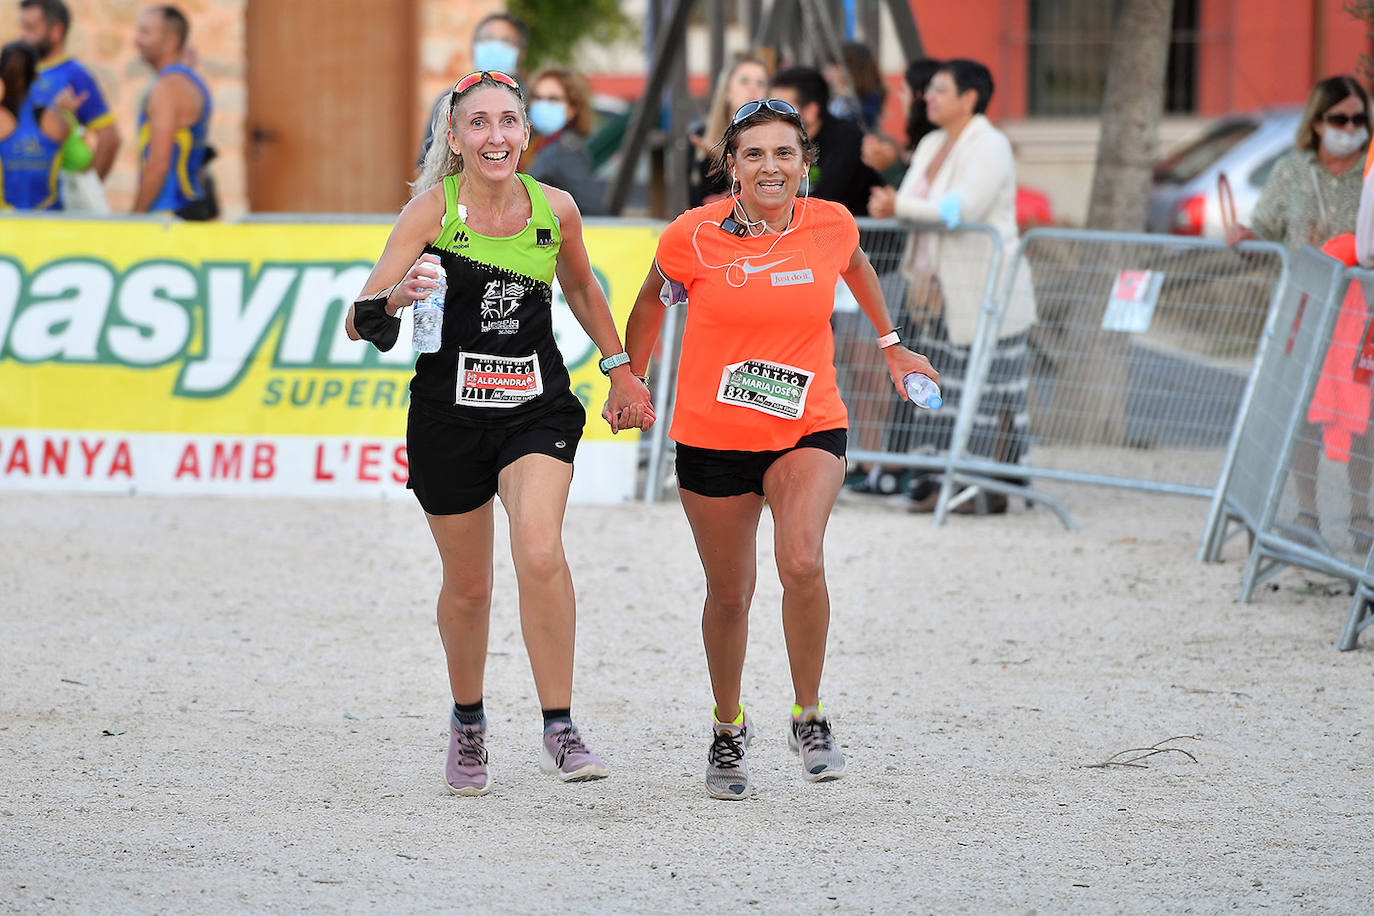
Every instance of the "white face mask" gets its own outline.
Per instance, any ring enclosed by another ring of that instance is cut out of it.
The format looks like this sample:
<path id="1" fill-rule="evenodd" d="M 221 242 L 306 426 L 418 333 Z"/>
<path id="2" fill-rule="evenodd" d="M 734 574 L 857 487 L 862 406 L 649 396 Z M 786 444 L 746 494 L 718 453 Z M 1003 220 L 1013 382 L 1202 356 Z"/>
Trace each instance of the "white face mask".
<path id="1" fill-rule="evenodd" d="M 1362 127 L 1356 130 L 1340 130 L 1328 124 L 1322 136 L 1322 144 L 1329 154 L 1337 158 L 1343 158 L 1353 155 L 1364 148 L 1369 138 L 1369 133 L 1367 128 Z"/>

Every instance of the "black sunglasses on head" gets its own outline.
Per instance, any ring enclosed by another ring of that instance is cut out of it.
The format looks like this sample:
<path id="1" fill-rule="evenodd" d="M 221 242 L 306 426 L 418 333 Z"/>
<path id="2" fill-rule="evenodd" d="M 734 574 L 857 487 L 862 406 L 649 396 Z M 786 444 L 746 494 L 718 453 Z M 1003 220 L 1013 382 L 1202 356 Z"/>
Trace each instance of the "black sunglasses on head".
<path id="1" fill-rule="evenodd" d="M 769 110 L 779 114 L 794 117 L 800 120 L 799 114 L 796 108 L 785 100 L 773 98 L 765 98 L 751 101 L 740 107 L 732 118 L 732 125 L 736 125 L 745 119 L 757 113 L 765 107 Z"/>
<path id="2" fill-rule="evenodd" d="M 1341 113 L 1334 113 L 1332 114 L 1325 114 L 1322 119 L 1328 124 L 1338 128 L 1343 128 L 1348 124 L 1357 127 L 1365 126 L 1368 122 L 1367 114 L 1359 113 L 1352 115 L 1348 115 Z"/>

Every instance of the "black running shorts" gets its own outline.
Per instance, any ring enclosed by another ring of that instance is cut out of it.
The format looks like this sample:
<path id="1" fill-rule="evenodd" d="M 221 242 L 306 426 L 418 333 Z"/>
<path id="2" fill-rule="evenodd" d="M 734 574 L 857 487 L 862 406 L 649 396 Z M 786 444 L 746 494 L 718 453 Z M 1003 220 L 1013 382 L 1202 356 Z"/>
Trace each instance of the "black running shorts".
<path id="1" fill-rule="evenodd" d="M 462 514 L 483 506 L 497 491 L 499 471 L 524 455 L 544 454 L 572 464 L 586 422 L 585 408 L 569 393 L 565 403 L 544 414 L 504 427 L 482 427 L 462 425 L 435 417 L 413 401 L 409 410 L 406 436 L 410 478 L 406 486 L 413 490 L 424 511 L 432 515 Z"/>
<path id="2" fill-rule="evenodd" d="M 817 448 L 835 455 L 844 461 L 847 443 L 847 429 L 829 429 L 806 434 L 792 448 L 764 451 L 720 450 L 676 444 L 676 474 L 680 488 L 702 496 L 722 497 L 753 493 L 763 495 L 763 478 L 768 469 L 783 455 L 800 448 Z"/>

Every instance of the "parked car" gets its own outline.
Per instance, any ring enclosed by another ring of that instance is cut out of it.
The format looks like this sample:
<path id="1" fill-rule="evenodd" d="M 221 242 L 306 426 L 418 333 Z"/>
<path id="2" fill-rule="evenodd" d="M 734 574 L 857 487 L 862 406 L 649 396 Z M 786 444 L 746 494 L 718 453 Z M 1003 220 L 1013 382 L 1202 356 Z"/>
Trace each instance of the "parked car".
<path id="1" fill-rule="evenodd" d="M 1246 224 L 1275 161 L 1293 149 L 1302 108 L 1284 108 L 1228 117 L 1207 128 L 1202 135 L 1168 155 L 1156 165 L 1150 197 L 1148 231 L 1220 238 L 1224 236 L 1217 177 L 1226 174 L 1234 197 L 1238 222 Z"/>

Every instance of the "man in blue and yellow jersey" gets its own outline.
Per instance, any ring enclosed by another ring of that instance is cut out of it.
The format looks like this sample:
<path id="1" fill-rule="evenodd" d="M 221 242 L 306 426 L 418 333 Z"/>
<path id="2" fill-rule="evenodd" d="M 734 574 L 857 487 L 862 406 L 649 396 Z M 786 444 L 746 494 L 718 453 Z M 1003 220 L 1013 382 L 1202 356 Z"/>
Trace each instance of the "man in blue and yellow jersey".
<path id="1" fill-rule="evenodd" d="M 85 66 L 67 53 L 66 43 L 71 21 L 69 9 L 62 0 L 19 0 L 19 31 L 21 39 L 34 46 L 40 55 L 39 75 L 32 90 L 38 107 L 49 107 L 63 89 L 70 87 L 75 95 L 85 97 L 75 113 L 76 120 L 85 130 L 84 141 L 93 148 L 92 167 L 103 181 L 111 169 L 122 140 L 114 118 L 97 83 Z"/>
<path id="2" fill-rule="evenodd" d="M 190 26 L 183 12 L 168 4 L 145 9 L 138 19 L 135 42 L 140 57 L 156 71 L 156 77 L 146 96 L 139 117 L 138 136 L 140 174 L 133 212 L 169 211 L 186 214 L 208 199 L 203 177 L 212 102 L 208 88 L 198 74 L 182 62 Z"/>

